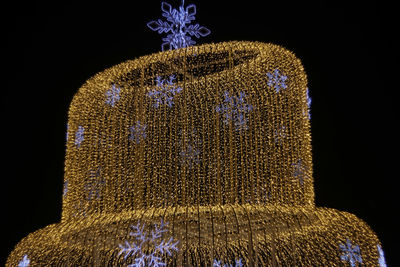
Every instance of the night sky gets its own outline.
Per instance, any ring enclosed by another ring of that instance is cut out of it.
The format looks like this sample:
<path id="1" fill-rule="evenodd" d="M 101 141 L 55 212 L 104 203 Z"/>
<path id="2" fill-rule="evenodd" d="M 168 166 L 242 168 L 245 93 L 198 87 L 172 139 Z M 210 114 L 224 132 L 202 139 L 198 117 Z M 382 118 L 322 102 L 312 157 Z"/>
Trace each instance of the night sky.
<path id="1" fill-rule="evenodd" d="M 197 4 L 196 21 L 213 31 L 210 35 L 199 40 L 198 44 L 235 40 L 249 40 L 275 43 L 293 51 L 302 61 L 308 76 L 312 108 L 312 136 L 316 205 L 350 212 L 365 221 L 377 234 L 383 244 L 388 266 L 400 266 L 397 254 L 400 250 L 399 240 L 398 199 L 398 137 L 395 93 L 399 88 L 398 83 L 399 43 L 394 39 L 400 34 L 393 7 L 370 3 L 352 4 L 334 1 L 333 5 L 300 1 L 295 3 L 272 1 L 243 1 L 237 4 L 232 1 L 185 1 Z M 65 149 L 65 136 L 68 108 L 73 96 L 84 82 L 96 73 L 121 62 L 160 51 L 162 36 L 145 27 L 147 22 L 161 17 L 160 1 L 145 1 L 130 1 L 126 4 L 110 1 L 83 4 L 54 3 L 50 5 L 16 3 L 12 7 L 3 8 L 3 37 L 6 74 L 2 77 L 5 82 L 1 96 L 1 161 L 2 203 L 6 212 L 3 216 L 1 266 L 18 241 L 31 232 L 60 221 Z M 181 2 L 170 0 L 172 6 L 178 6 Z"/>

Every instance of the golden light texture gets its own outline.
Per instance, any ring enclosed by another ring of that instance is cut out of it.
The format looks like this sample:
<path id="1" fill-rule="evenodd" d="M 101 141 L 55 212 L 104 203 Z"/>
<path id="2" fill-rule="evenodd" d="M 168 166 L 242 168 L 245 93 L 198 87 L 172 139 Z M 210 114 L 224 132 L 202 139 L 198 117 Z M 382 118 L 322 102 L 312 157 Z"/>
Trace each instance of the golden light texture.
<path id="1" fill-rule="evenodd" d="M 336 266 L 350 264 L 341 258 L 344 253 L 339 246 L 349 240 L 360 248 L 363 265 L 378 266 L 378 238 L 365 223 L 349 213 L 314 206 L 310 127 L 306 94 L 307 82 L 306 75 L 300 61 L 290 52 L 276 45 L 252 42 L 228 42 L 197 46 L 158 53 L 122 63 L 94 76 L 82 86 L 73 99 L 69 113 L 67 151 L 65 165 L 65 191 L 61 221 L 31 234 L 19 243 L 8 259 L 7 266 L 16 266 L 26 254 L 32 266 L 112 266 L 132 264 L 135 256 L 124 258 L 119 246 L 127 240 L 132 240 L 130 226 L 144 223 L 149 233 L 162 219 L 169 223 L 165 236 L 178 240 L 178 251 L 162 257 L 168 266 L 211 266 L 215 259 L 228 263 L 240 258 L 245 266 Z M 287 88 L 276 88 L 270 84 L 268 74 L 277 71 L 288 78 L 284 82 Z M 174 81 L 164 88 L 171 90 L 165 95 L 151 96 L 161 88 L 159 81 Z M 146 251 L 154 250 L 151 244 L 147 244 Z M 112 87 L 121 89 L 113 95 Z"/>

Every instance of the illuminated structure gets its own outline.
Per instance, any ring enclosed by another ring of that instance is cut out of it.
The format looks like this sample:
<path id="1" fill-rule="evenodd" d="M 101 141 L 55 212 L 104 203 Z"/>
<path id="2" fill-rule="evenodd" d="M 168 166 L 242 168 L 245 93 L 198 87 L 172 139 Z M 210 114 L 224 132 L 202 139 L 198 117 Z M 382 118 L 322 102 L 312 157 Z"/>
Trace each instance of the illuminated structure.
<path id="1" fill-rule="evenodd" d="M 362 263 L 368 266 L 385 266 L 381 244 L 371 229 L 362 221 L 349 213 L 314 206 L 309 106 L 307 79 L 301 62 L 292 53 L 277 45 L 253 42 L 228 42 L 183 48 L 152 54 L 114 66 L 90 78 L 74 96 L 69 113 L 62 221 L 30 234 L 18 244 L 7 260 L 8 266 L 134 266 L 279 266 L 357 266 Z"/>
<path id="2" fill-rule="evenodd" d="M 164 1 L 161 5 L 163 20 L 152 21 L 147 24 L 150 29 L 168 35 L 163 39 L 162 50 L 179 49 L 142 57 L 110 68 L 88 80 L 75 95 L 70 108 L 67 138 L 62 221 L 31 234 L 20 242 L 8 258 L 7 266 L 215 266 L 335 266 L 339 264 L 350 265 L 386 266 L 383 250 L 376 236 L 365 223 L 348 213 L 314 206 L 310 126 L 310 98 L 308 92 L 306 75 L 300 61 L 290 52 L 276 45 L 251 42 L 232 42 L 191 47 L 195 42 L 191 37 L 199 38 L 210 33 L 208 29 L 193 23 L 197 8 L 192 4 L 186 7 L 182 4 L 177 10 Z"/>

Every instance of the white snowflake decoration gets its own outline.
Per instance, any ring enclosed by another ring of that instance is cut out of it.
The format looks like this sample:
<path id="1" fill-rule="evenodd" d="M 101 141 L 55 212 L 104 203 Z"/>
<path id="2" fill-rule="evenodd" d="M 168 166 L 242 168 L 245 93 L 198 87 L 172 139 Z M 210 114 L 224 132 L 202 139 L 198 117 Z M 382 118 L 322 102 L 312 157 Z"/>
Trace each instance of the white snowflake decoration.
<path id="1" fill-rule="evenodd" d="M 278 69 L 274 69 L 276 70 L 272 73 L 267 73 L 267 76 L 269 79 L 267 83 L 268 86 L 273 87 L 274 87 L 276 92 L 278 93 L 281 89 L 285 89 L 287 88 L 287 84 L 286 86 L 285 82 L 287 80 L 287 76 L 282 75 L 280 74 Z"/>
<path id="2" fill-rule="evenodd" d="M 310 96 L 309 95 L 309 88 L 306 89 L 307 106 L 308 107 L 307 110 L 307 115 L 308 119 L 311 119 L 311 104 L 312 100 Z"/>
<path id="3" fill-rule="evenodd" d="M 180 138 L 179 145 L 181 148 L 181 150 L 179 154 L 180 156 L 180 162 L 182 165 L 186 165 L 190 170 L 195 165 L 200 163 L 200 156 L 201 152 L 199 148 L 199 147 L 202 143 L 200 139 L 197 136 L 197 132 L 195 128 L 194 130 L 188 133 L 182 133 L 182 131 L 180 131 Z"/>
<path id="4" fill-rule="evenodd" d="M 22 260 L 19 262 L 18 267 L 28 267 L 30 263 L 30 261 L 27 255 L 25 254 Z"/>
<path id="5" fill-rule="evenodd" d="M 194 165 L 195 164 L 199 163 L 199 157 L 200 153 L 199 149 L 196 149 L 193 145 L 189 144 L 187 144 L 185 150 L 182 150 L 180 153 L 182 164 L 186 164 L 189 168 L 192 168 Z"/>
<path id="6" fill-rule="evenodd" d="M 223 114 L 223 118 L 224 118 L 223 122 L 228 125 L 233 120 L 235 128 L 238 132 L 239 131 L 248 129 L 247 123 L 246 114 L 247 113 L 253 110 L 253 106 L 245 103 L 245 98 L 246 96 L 244 92 L 240 92 L 238 96 L 230 96 L 229 92 L 225 90 L 224 94 L 225 98 L 224 103 L 217 106 L 216 111 Z"/>
<path id="7" fill-rule="evenodd" d="M 81 144 L 84 140 L 84 132 L 85 130 L 83 126 L 79 126 L 75 134 L 75 145 L 79 148 Z"/>
<path id="8" fill-rule="evenodd" d="M 100 193 L 102 188 L 105 184 L 104 180 L 101 176 L 101 168 L 99 168 L 95 171 L 91 170 L 90 173 L 90 178 L 86 185 L 85 184 L 85 189 L 87 192 L 87 198 L 89 201 L 95 198 L 98 199 L 102 196 L 101 195 Z"/>
<path id="9" fill-rule="evenodd" d="M 130 127 L 130 132 L 129 139 L 137 144 L 139 144 L 141 140 L 146 138 L 147 135 L 146 132 L 147 125 L 145 124 L 141 124 L 141 122 L 137 120 L 136 125 Z"/>
<path id="10" fill-rule="evenodd" d="M 300 184 L 303 185 L 304 183 L 304 179 L 307 178 L 308 178 L 307 171 L 308 169 L 306 165 L 304 165 L 302 160 L 300 159 L 296 162 L 291 164 L 293 169 L 293 176 L 298 179 L 299 179 Z"/>
<path id="11" fill-rule="evenodd" d="M 167 105 L 168 107 L 172 107 L 174 103 L 173 99 L 176 94 L 181 92 L 182 88 L 178 86 L 176 86 L 174 82 L 175 78 L 175 75 L 171 75 L 168 79 L 163 79 L 157 75 L 156 80 L 156 88 L 152 90 L 147 93 L 147 96 L 151 98 L 155 101 L 153 105 L 153 106 L 157 108 L 162 105 Z"/>
<path id="12" fill-rule="evenodd" d="M 106 104 L 110 104 L 113 108 L 115 104 L 120 98 L 120 87 L 116 87 L 115 84 L 113 84 L 111 89 L 107 91 L 106 92 Z"/>
<path id="13" fill-rule="evenodd" d="M 162 16 L 166 18 L 167 22 L 160 19 L 156 21 L 150 21 L 147 25 L 151 30 L 156 31 L 160 34 L 165 33 L 169 33 L 167 37 L 163 38 L 162 51 L 170 49 L 174 49 L 191 46 L 197 43 L 191 39 L 191 36 L 198 38 L 206 36 L 210 34 L 210 30 L 198 24 L 194 25 L 190 23 L 195 20 L 196 6 L 192 4 L 184 8 L 184 0 L 178 10 L 174 8 L 169 4 L 163 1 L 161 5 L 162 12 L 163 10 Z"/>
<path id="14" fill-rule="evenodd" d="M 69 124 L 67 124 L 66 127 L 66 142 L 68 142 L 69 136 Z"/>
<path id="15" fill-rule="evenodd" d="M 177 245 L 179 241 L 174 242 L 172 236 L 166 243 L 164 239 L 161 239 L 163 233 L 167 231 L 165 228 L 168 224 L 163 222 L 162 219 L 159 227 L 156 223 L 155 225 L 155 229 L 151 231 L 151 235 L 147 236 L 148 233 L 144 231 L 145 224 L 141 225 L 139 221 L 136 226 L 130 226 L 135 231 L 130 233 L 130 235 L 136 237 L 136 242 L 131 242 L 125 241 L 124 245 L 120 244 L 119 246 L 121 250 L 118 255 L 125 254 L 124 257 L 125 261 L 129 257 L 134 257 L 134 263 L 127 266 L 132 267 L 137 267 L 152 266 L 156 267 L 161 266 L 166 266 L 166 263 L 162 261 L 162 256 L 166 254 L 169 256 L 172 256 L 172 251 L 178 251 Z M 153 245 L 153 249 L 148 254 L 143 251 L 145 245 Z"/>
<path id="16" fill-rule="evenodd" d="M 68 191 L 68 180 L 64 182 L 63 194 L 63 198 L 64 197 L 67 195 Z"/>
<path id="17" fill-rule="evenodd" d="M 241 267 L 243 266 L 242 259 L 237 260 L 235 261 L 235 265 L 230 264 L 226 263 L 227 264 L 222 264 L 220 260 L 218 260 L 214 259 L 213 266 L 214 267 Z"/>
<path id="18" fill-rule="evenodd" d="M 362 259 L 360 249 L 358 245 L 354 246 L 352 244 L 350 240 L 348 239 L 347 238 L 346 244 L 340 244 L 339 246 L 343 253 L 344 254 L 340 256 L 341 260 L 349 262 L 351 267 L 356 267 L 357 263 L 357 262 L 362 263 Z"/>
<path id="19" fill-rule="evenodd" d="M 306 90 L 306 94 L 307 106 L 306 108 L 303 108 L 303 113 L 302 111 L 303 116 L 306 116 L 310 121 L 311 117 L 311 107 L 312 99 L 309 94 L 309 89 L 307 86 Z"/>
<path id="20" fill-rule="evenodd" d="M 377 247 L 379 254 L 379 266 L 382 267 L 387 267 L 384 254 L 382 247 L 379 245 L 377 245 Z"/>

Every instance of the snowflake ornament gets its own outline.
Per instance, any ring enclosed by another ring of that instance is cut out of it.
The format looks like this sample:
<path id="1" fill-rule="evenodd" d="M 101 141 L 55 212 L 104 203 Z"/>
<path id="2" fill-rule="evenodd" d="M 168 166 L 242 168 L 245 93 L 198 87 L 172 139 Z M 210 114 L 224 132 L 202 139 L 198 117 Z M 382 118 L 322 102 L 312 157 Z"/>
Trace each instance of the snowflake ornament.
<path id="1" fill-rule="evenodd" d="M 357 263 L 357 262 L 362 263 L 362 259 L 360 249 L 358 245 L 357 246 L 353 246 L 350 241 L 351 240 L 347 239 L 346 244 L 340 244 L 339 246 L 343 253 L 344 254 L 340 256 L 341 260 L 349 262 L 351 267 L 356 267 Z"/>
<path id="2" fill-rule="evenodd" d="M 230 264 L 226 263 L 228 264 L 222 264 L 220 260 L 218 260 L 214 259 L 213 266 L 214 267 L 241 267 L 243 266 L 242 259 L 237 260 L 235 261 L 235 265 Z"/>
<path id="3" fill-rule="evenodd" d="M 235 128 L 238 132 L 239 131 L 248 129 L 247 123 L 246 114 L 247 113 L 253 110 L 253 106 L 245 103 L 245 98 L 246 96 L 244 92 L 240 92 L 238 96 L 230 96 L 229 92 L 225 91 L 224 94 L 225 98 L 224 100 L 224 104 L 221 104 L 216 107 L 216 111 L 223 114 L 224 123 L 228 125 L 233 120 Z"/>
<path id="4" fill-rule="evenodd" d="M 267 73 L 268 80 L 267 85 L 271 87 L 274 87 L 277 94 L 281 89 L 285 89 L 287 88 L 287 84 L 286 86 L 285 82 L 287 80 L 287 76 L 282 75 L 280 74 L 278 69 L 274 69 L 276 70 L 272 73 Z"/>
<path id="5" fill-rule="evenodd" d="M 69 136 L 69 125 L 67 122 L 66 129 L 66 142 L 68 142 Z"/>
<path id="6" fill-rule="evenodd" d="M 161 106 L 162 105 L 167 105 L 168 107 L 172 107 L 174 103 L 173 99 L 176 94 L 181 92 L 182 88 L 178 86 L 176 86 L 174 82 L 175 78 L 175 75 L 171 75 L 168 79 L 162 79 L 159 75 L 156 79 L 156 88 L 155 88 L 147 93 L 147 96 L 153 99 L 155 101 L 154 102 L 153 106 L 157 108 Z"/>
<path id="7" fill-rule="evenodd" d="M 308 119 L 311 119 L 311 114 L 310 112 L 311 108 L 311 104 L 312 100 L 310 96 L 309 95 L 309 89 L 307 86 L 306 91 L 307 106 L 307 110 L 305 111 L 303 111 L 303 115 L 307 115 Z"/>
<path id="8" fill-rule="evenodd" d="M 183 165 L 187 165 L 189 168 L 190 170 L 196 163 L 197 165 L 200 161 L 199 159 L 200 153 L 199 149 L 195 148 L 195 146 L 188 144 L 185 149 L 180 152 L 181 162 Z"/>
<path id="9" fill-rule="evenodd" d="M 287 137 L 287 130 L 285 126 L 278 127 L 280 128 L 274 130 L 274 139 L 276 144 L 282 145 L 284 141 Z"/>
<path id="10" fill-rule="evenodd" d="M 95 171 L 91 170 L 90 173 L 90 178 L 88 182 L 85 186 L 85 189 L 87 193 L 87 198 L 89 201 L 95 198 L 98 199 L 102 196 L 101 195 L 100 193 L 102 188 L 105 184 L 104 180 L 101 176 L 101 169 L 99 168 Z"/>
<path id="11" fill-rule="evenodd" d="M 30 261 L 27 255 L 28 254 L 25 254 L 22 260 L 19 262 L 18 267 L 28 267 L 30 263 Z"/>
<path id="12" fill-rule="evenodd" d="M 379 254 L 379 267 L 387 267 L 384 254 L 382 247 L 379 245 L 377 245 L 377 247 Z"/>
<path id="13" fill-rule="evenodd" d="M 79 148 L 81 144 L 84 140 L 84 132 L 85 130 L 83 126 L 79 126 L 75 134 L 75 142 L 74 142 L 77 147 Z"/>
<path id="14" fill-rule="evenodd" d="M 64 197 L 67 195 L 68 191 L 68 180 L 64 182 L 63 194 L 63 198 Z"/>
<path id="15" fill-rule="evenodd" d="M 120 87 L 116 87 L 115 84 L 113 84 L 111 90 L 110 88 L 107 92 L 106 90 L 106 104 L 111 105 L 113 108 L 115 104 L 120 98 Z"/>
<path id="16" fill-rule="evenodd" d="M 205 27 L 198 24 L 190 24 L 195 20 L 196 8 L 194 4 L 189 5 L 184 9 L 184 0 L 182 0 L 182 4 L 179 8 L 179 10 L 174 8 L 169 4 L 163 1 L 161 5 L 161 10 L 163 11 L 162 16 L 166 18 L 167 22 L 160 19 L 147 23 L 147 25 L 151 30 L 156 31 L 160 34 L 165 33 L 169 33 L 164 39 L 163 37 L 162 50 L 163 51 L 170 49 L 176 49 L 193 45 L 196 43 L 191 37 L 194 36 L 197 38 L 203 37 L 209 35 L 211 31 Z"/>
<path id="17" fill-rule="evenodd" d="M 180 154 L 179 152 L 180 157 L 180 161 L 181 165 L 184 165 L 188 167 L 188 169 L 192 169 L 195 165 L 200 163 L 200 156 L 201 152 L 199 148 L 203 142 L 198 138 L 196 129 L 194 129 L 190 132 L 183 132 L 182 129 L 179 133 L 180 137 L 179 146 L 181 149 Z"/>
<path id="18" fill-rule="evenodd" d="M 130 127 L 130 132 L 129 139 L 137 144 L 139 144 L 141 140 L 146 138 L 147 135 L 146 132 L 147 125 L 145 124 L 141 124 L 141 122 L 137 120 L 136 125 Z"/>
<path id="19" fill-rule="evenodd" d="M 145 224 L 141 225 L 139 221 L 136 226 L 130 226 L 135 231 L 130 233 L 131 236 L 135 237 L 136 241 L 132 242 L 125 241 L 124 245 L 120 244 L 119 246 L 121 250 L 118 255 L 125 254 L 124 257 L 125 261 L 129 257 L 134 257 L 134 263 L 127 266 L 132 267 L 137 267 L 152 266 L 156 267 L 161 266 L 166 266 L 166 263 L 161 259 L 165 255 L 172 256 L 172 252 L 178 250 L 177 245 L 179 241 L 174 242 L 172 237 L 166 242 L 162 237 L 162 233 L 168 231 L 164 228 L 169 224 L 164 222 L 161 219 L 161 223 L 159 226 L 155 223 L 154 228 L 148 236 L 148 233 L 144 231 Z M 153 248 L 147 253 L 144 252 L 144 248 L 150 246 L 148 245 L 153 245 Z"/>
<path id="20" fill-rule="evenodd" d="M 298 179 L 299 179 L 300 184 L 303 186 L 305 177 L 306 178 L 308 178 L 307 171 L 308 169 L 301 159 L 300 159 L 296 162 L 291 164 L 292 166 L 293 176 Z"/>

